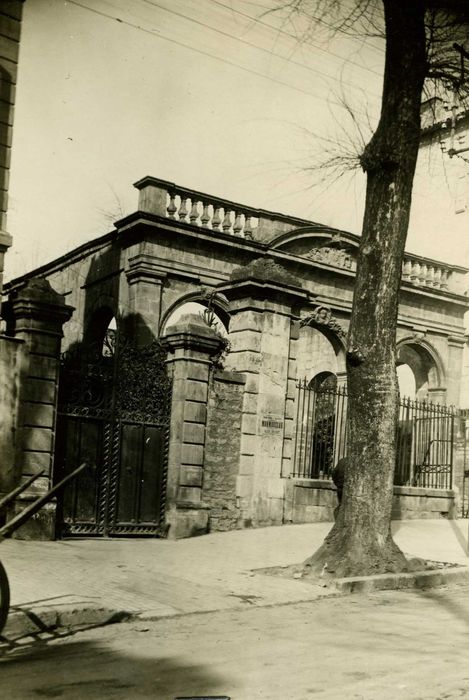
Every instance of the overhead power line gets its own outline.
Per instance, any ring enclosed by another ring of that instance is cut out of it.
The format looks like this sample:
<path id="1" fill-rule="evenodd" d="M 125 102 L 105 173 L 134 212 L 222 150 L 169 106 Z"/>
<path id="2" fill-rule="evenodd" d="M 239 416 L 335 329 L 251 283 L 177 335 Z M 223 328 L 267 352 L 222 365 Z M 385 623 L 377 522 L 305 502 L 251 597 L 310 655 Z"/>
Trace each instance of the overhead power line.
<path id="1" fill-rule="evenodd" d="M 259 18 L 239 10 L 218 0 L 205 0 L 208 2 L 224 8 L 235 14 L 245 17 L 255 23 L 270 29 L 278 34 L 279 33 L 298 41 L 298 37 L 282 28 L 276 27 L 264 21 Z M 322 52 L 340 59 L 350 65 L 353 65 L 362 70 L 369 72 L 378 77 L 382 77 L 382 74 L 349 58 L 346 58 L 340 54 L 324 48 L 312 41 L 308 38 L 307 46 L 312 47 Z M 355 37 L 350 37 L 351 40 L 357 41 Z M 378 50 L 374 46 L 371 48 Z"/>
<path id="2" fill-rule="evenodd" d="M 206 23 L 172 9 L 166 7 L 152 0 L 141 0 L 142 2 L 171 14 L 217 33 L 230 39 L 251 47 L 259 51 L 266 53 L 270 56 L 276 57 L 282 60 L 297 66 L 310 72 L 321 76 L 329 80 L 334 80 L 333 76 L 325 73 L 317 68 L 312 67 L 298 61 L 282 56 L 279 54 L 240 37 L 235 36 L 231 33 L 207 24 Z M 347 83 L 348 86 L 357 89 L 361 89 L 361 86 L 354 85 L 353 83 Z M 368 90 L 368 94 L 372 94 L 376 97 L 380 97 L 374 92 Z"/>
<path id="3" fill-rule="evenodd" d="M 88 6 L 76 0 L 67 0 L 68 3 L 103 17 L 131 27 L 135 29 L 149 34 L 152 36 L 177 45 L 218 61 L 262 78 L 271 82 L 296 91 L 305 95 L 324 102 L 329 105 L 334 105 L 343 109 L 343 105 L 335 100 L 331 99 L 303 89 L 288 82 L 267 75 L 261 71 L 257 71 L 225 58 L 190 45 L 177 39 L 165 36 L 159 30 L 151 29 L 97 9 Z"/>

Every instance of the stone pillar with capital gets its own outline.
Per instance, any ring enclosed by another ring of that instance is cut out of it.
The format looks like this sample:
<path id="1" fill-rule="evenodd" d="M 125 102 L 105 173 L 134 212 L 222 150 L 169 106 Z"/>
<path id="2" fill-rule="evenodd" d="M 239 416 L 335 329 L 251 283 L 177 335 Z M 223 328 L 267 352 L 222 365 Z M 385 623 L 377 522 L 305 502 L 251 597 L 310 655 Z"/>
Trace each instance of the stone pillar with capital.
<path id="1" fill-rule="evenodd" d="M 307 304 L 308 296 L 287 271 L 268 258 L 262 258 L 234 271 L 231 282 L 219 288 L 230 301 L 230 352 L 227 358 L 226 368 L 245 373 L 246 380 L 242 414 L 240 469 L 237 481 L 237 495 L 241 526 L 276 524 L 283 522 L 284 512 L 285 477 L 291 473 L 295 391 L 296 387 L 296 347 L 300 306 Z"/>
<path id="2" fill-rule="evenodd" d="M 172 538 L 180 538 L 205 533 L 208 528 L 209 511 L 202 501 L 208 393 L 210 372 L 213 361 L 224 347 L 224 340 L 196 314 L 186 314 L 181 317 L 175 325 L 169 327 L 162 342 L 168 353 L 168 370 L 172 379 L 172 391 L 170 437 L 168 458 L 166 523 L 170 525 L 168 536 Z"/>
<path id="3" fill-rule="evenodd" d="M 7 304 L 8 321 L 15 339 L 23 342 L 23 358 L 19 389 L 19 410 L 17 426 L 14 485 L 43 470 L 44 474 L 36 480 L 32 486 L 20 495 L 12 508 L 11 517 L 20 511 L 34 499 L 48 491 L 51 485 L 56 418 L 57 398 L 62 330 L 63 324 L 72 316 L 73 308 L 65 304 L 64 297 L 53 290 L 46 278 L 36 278 L 27 282 L 26 286 L 16 291 Z M 55 539 L 55 503 L 49 503 L 40 512 L 17 531 L 16 536 L 22 539 Z"/>

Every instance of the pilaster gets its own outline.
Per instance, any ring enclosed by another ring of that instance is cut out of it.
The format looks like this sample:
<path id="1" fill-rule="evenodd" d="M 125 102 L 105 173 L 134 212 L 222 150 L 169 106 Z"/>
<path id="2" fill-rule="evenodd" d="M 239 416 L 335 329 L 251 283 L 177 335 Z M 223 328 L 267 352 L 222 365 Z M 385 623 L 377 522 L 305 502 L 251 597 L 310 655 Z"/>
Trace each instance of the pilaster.
<path id="1" fill-rule="evenodd" d="M 161 304 L 162 288 L 167 274 L 160 270 L 155 260 L 148 254 L 138 254 L 130 259 L 126 273 L 129 289 L 130 312 L 132 317 L 133 327 L 133 335 L 137 344 L 143 346 L 150 343 L 158 336 L 161 312 Z"/>
<path id="2" fill-rule="evenodd" d="M 447 404 L 460 405 L 461 374 L 463 366 L 463 356 L 466 340 L 465 335 L 449 336 L 447 340 L 449 353 L 448 356 L 447 379 Z"/>

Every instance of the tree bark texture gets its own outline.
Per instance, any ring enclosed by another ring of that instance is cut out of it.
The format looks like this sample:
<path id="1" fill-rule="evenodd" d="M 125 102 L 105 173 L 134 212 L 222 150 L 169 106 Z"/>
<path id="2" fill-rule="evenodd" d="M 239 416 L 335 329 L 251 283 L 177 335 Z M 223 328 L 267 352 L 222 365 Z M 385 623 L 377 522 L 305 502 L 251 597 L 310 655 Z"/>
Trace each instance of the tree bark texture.
<path id="1" fill-rule="evenodd" d="M 320 549 L 305 563 L 316 571 L 326 564 L 328 571 L 338 577 L 406 570 L 406 559 L 392 540 L 390 528 L 396 448 L 396 428 L 398 415 L 398 392 L 395 351 L 398 302 L 402 264 L 409 219 L 413 180 L 419 145 L 421 96 L 426 69 L 424 5 L 422 0 L 383 0 L 386 32 L 386 54 L 381 114 L 378 128 L 363 153 L 361 164 L 367 175 L 366 204 L 358 259 L 351 324 L 348 339 L 347 366 L 349 400 L 348 411 L 348 458 L 342 503 L 334 526 Z"/>

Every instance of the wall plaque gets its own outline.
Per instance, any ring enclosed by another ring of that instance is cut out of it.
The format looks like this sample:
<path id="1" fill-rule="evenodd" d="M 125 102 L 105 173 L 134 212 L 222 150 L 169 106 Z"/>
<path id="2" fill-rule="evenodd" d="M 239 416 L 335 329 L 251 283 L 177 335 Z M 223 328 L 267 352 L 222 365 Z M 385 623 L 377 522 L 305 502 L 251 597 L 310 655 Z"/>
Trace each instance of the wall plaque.
<path id="1" fill-rule="evenodd" d="M 283 433 L 284 423 L 284 416 L 281 414 L 266 413 L 262 415 L 260 425 L 260 433 L 266 435 L 264 434 L 269 434 L 278 435 Z"/>

